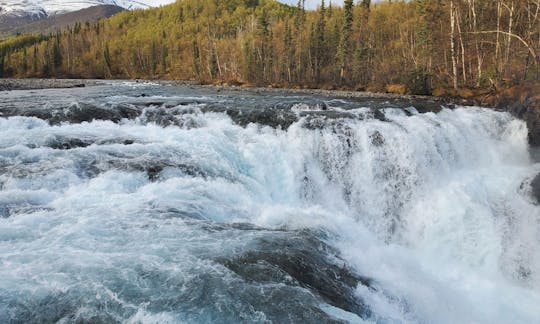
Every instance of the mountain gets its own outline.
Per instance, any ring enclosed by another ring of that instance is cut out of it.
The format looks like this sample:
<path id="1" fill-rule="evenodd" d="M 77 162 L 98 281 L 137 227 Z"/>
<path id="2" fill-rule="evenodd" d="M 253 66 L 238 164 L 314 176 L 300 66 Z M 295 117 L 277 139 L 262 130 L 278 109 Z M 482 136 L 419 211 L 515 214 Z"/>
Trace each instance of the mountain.
<path id="1" fill-rule="evenodd" d="M 157 6 L 173 2 L 175 0 L 66 0 L 0 0 L 0 37 L 4 37 L 14 35 L 18 33 L 47 32 L 62 28 L 77 22 L 89 22 L 93 23 L 99 19 L 109 17 L 118 12 L 125 9 L 143 9 Z"/>
<path id="2" fill-rule="evenodd" d="M 27 19 L 21 19 L 11 18 L 4 24 L 0 23 L 0 36 L 10 36 L 20 34 L 42 33 L 44 34 L 60 30 L 73 25 L 78 22 L 88 23 L 94 23 L 100 19 L 107 18 L 126 9 L 113 5 L 99 5 L 67 13 L 49 16 L 42 19 Z M 17 25 L 9 22 L 19 22 Z"/>
<path id="3" fill-rule="evenodd" d="M 173 2 L 175 0 L 66 0 L 68 1 L 60 0 L 0 0 L 0 16 L 23 17 L 29 17 L 35 19 L 39 19 L 45 16 L 49 16 L 69 12 L 77 11 L 82 9 L 100 5 L 112 5 L 128 9 L 132 9 L 149 8 Z"/>

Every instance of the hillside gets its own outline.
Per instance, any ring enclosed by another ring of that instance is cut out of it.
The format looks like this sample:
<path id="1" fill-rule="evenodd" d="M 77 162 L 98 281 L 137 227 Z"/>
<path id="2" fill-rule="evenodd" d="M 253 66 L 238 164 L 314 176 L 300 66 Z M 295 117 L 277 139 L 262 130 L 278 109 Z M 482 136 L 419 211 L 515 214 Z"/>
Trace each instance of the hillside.
<path id="1" fill-rule="evenodd" d="M 491 89 L 495 87 L 537 82 L 540 78 L 540 16 L 540 3 L 530 0 L 515 2 L 508 8 L 491 0 L 457 1 L 420 0 L 401 2 L 345 1 L 345 8 L 321 6 L 316 12 L 284 5 L 273 0 L 240 0 L 210 1 L 183 0 L 160 8 L 124 12 L 94 24 L 69 28 L 40 42 L 24 47 L 13 46 L 18 40 L 10 40 L 11 45 L 0 44 L 0 76 L 9 77 L 155 78 L 201 80 L 207 82 L 218 82 L 297 87 L 338 88 L 430 94 L 434 88 L 439 93 L 456 94 L 450 88 L 470 88 Z"/>
<path id="2" fill-rule="evenodd" d="M 73 26 L 77 23 L 96 23 L 99 19 L 108 18 L 126 9 L 113 5 L 100 5 L 71 12 L 51 16 L 41 19 L 20 21 L 15 25 L 6 19 L 6 23 L 0 23 L 0 37 L 7 37 L 22 34 L 43 33 L 45 34 L 55 32 L 55 31 L 65 29 L 70 26 Z"/>
<path id="3" fill-rule="evenodd" d="M 17 33 L 9 33 L 11 31 L 19 28 L 23 26 L 39 20 L 44 19 L 47 17 L 45 13 L 40 14 L 42 15 L 27 14 L 21 15 L 0 15 L 0 39 L 6 37 L 8 33 L 12 36 Z"/>
<path id="4" fill-rule="evenodd" d="M 173 2 L 175 0 L 74 0 L 0 0 L 0 20 L 2 16 L 33 16 L 37 17 L 44 16 L 48 17 L 60 14 L 76 11 L 94 6 L 105 5 L 112 5 L 121 7 L 125 9 L 143 9 Z"/>

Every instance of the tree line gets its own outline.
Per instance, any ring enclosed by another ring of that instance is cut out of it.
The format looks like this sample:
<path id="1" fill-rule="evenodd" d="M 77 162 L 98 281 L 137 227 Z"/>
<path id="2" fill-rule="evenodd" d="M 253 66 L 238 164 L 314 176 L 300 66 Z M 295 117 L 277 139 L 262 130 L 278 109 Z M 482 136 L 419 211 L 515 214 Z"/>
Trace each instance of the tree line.
<path id="1" fill-rule="evenodd" d="M 44 77 L 178 79 L 268 86 L 337 88 L 381 91 L 389 88 L 421 94 L 429 94 L 435 88 L 485 87 L 536 82 L 540 81 L 540 0 L 436 0 L 388 1 L 372 4 L 370 0 L 345 0 L 343 6 L 338 7 L 322 0 L 317 10 L 306 10 L 302 0 L 295 6 L 288 6 L 273 0 L 180 0 L 173 4 L 155 9 L 127 11 L 93 24 L 79 24 L 50 35 L 20 36 L 0 42 L 0 77 Z"/>

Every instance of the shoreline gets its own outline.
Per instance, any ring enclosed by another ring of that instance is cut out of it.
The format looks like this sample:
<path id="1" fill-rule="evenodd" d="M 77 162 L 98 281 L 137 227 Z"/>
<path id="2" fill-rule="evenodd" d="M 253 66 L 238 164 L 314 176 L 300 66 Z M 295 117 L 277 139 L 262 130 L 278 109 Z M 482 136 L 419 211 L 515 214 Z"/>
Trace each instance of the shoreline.
<path id="1" fill-rule="evenodd" d="M 167 86 L 194 86 L 213 89 L 219 92 L 223 91 L 238 92 L 243 91 L 258 94 L 280 92 L 290 94 L 309 95 L 352 99 L 356 98 L 361 99 L 416 100 L 429 103 L 426 107 L 420 107 L 427 111 L 436 111 L 435 106 L 446 105 L 453 108 L 457 105 L 468 106 L 478 106 L 508 112 L 514 116 L 525 121 L 529 130 L 529 142 L 532 147 L 540 147 L 540 85 L 534 86 L 517 86 L 498 90 L 487 95 L 484 91 L 477 94 L 471 94 L 466 97 L 456 96 L 430 96 L 403 94 L 375 92 L 367 92 L 346 90 L 304 89 L 264 87 L 255 87 L 228 85 L 202 84 L 196 81 L 158 80 L 137 80 L 128 81 L 143 82 L 152 82 Z M 60 89 L 79 88 L 103 85 L 109 81 L 122 81 L 124 80 L 88 79 L 0 79 L 0 91 L 25 90 Z"/>
<path id="2" fill-rule="evenodd" d="M 78 88 L 82 88 L 88 86 L 92 86 L 99 85 L 99 80 L 71 79 L 10 79 L 2 78 L 0 81 L 0 91 L 27 90 L 59 89 Z"/>
<path id="3" fill-rule="evenodd" d="M 432 100 L 438 102 L 446 102 L 445 98 L 441 97 L 390 93 L 343 90 L 307 89 L 267 87 L 236 86 L 225 85 L 203 84 L 196 81 L 156 80 L 135 79 L 131 80 L 101 79 L 22 79 L 0 78 L 0 91 L 31 90 L 58 89 L 66 88 L 64 89 L 103 85 L 107 82 L 112 81 L 121 81 L 150 82 L 170 86 L 197 86 L 197 87 L 214 89 L 218 91 L 243 91 L 257 93 L 265 92 L 269 93 L 284 92 L 294 94 L 319 95 L 329 97 L 354 98 L 404 99 L 411 100 Z M 448 103 L 454 103 L 449 101 Z"/>

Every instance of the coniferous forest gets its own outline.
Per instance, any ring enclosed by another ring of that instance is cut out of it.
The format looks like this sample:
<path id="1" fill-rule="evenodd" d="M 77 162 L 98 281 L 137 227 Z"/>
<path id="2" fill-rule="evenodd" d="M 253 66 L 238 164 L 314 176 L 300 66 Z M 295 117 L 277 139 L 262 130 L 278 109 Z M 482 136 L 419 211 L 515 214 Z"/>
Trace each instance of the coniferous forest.
<path id="1" fill-rule="evenodd" d="M 419 323 L 540 324 L 540 0 L 254 0 L 184 0 L 151 9 L 124 10 L 134 6 L 157 5 L 171 0 L 0 0 L 0 324 L 9 323 L 280 323 Z"/>
<path id="2" fill-rule="evenodd" d="M 317 87 L 329 89 L 348 89 L 427 94 L 438 88 L 484 88 L 536 82 L 540 79 L 540 0 L 427 0 L 370 2 L 346 0 L 343 6 L 338 7 L 322 0 L 318 10 L 306 10 L 302 0 L 295 6 L 288 6 L 273 0 L 180 0 L 173 4 L 148 10 L 126 11 L 94 24 L 82 23 L 49 35 L 22 35 L 0 42 L 0 77 L 109 78 L 130 78 L 192 80 L 215 83 L 292 87 Z"/>

